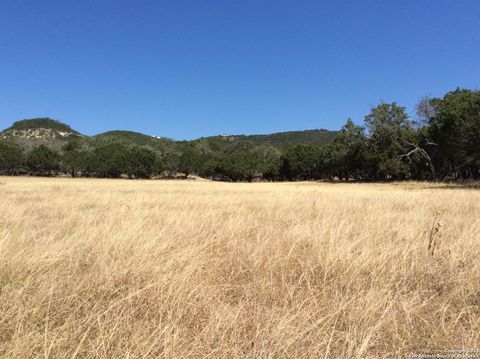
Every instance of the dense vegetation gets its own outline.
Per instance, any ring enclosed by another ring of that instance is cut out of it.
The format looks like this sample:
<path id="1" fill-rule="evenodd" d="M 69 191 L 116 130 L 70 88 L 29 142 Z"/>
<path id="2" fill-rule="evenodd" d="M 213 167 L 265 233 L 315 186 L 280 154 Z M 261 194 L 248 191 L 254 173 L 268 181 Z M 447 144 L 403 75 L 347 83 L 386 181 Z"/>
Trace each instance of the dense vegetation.
<path id="1" fill-rule="evenodd" d="M 323 129 L 316 130 L 292 131 L 262 135 L 251 135 L 231 136 L 239 140 L 245 140 L 250 141 L 256 144 L 269 144 L 281 148 L 286 145 L 301 144 L 325 145 L 329 143 L 334 139 L 336 132 Z M 213 140 L 228 140 L 230 136 L 215 136 L 207 138 Z"/>
<path id="2" fill-rule="evenodd" d="M 0 143 L 0 172 L 7 175 L 26 174 L 49 176 L 61 173 L 76 176 L 147 178 L 158 176 L 197 175 L 211 179 L 232 181 L 273 180 L 391 180 L 414 179 L 420 180 L 455 179 L 480 179 L 480 91 L 458 89 L 448 93 L 442 98 L 422 98 L 417 108 L 418 119 L 414 121 L 408 117 L 405 108 L 395 103 L 381 103 L 365 116 L 364 126 L 356 125 L 349 119 L 329 143 L 326 138 L 326 131 L 307 131 L 307 137 L 321 134 L 320 139 L 298 143 L 299 132 L 286 133 L 279 137 L 265 136 L 213 137 L 181 142 L 156 138 L 128 131 L 112 131 L 89 139 L 76 137 L 67 138 L 64 145 L 58 150 L 42 144 L 27 151 L 19 146 L 4 139 Z M 26 124 L 20 120 L 11 127 L 25 128 Z"/>
<path id="3" fill-rule="evenodd" d="M 80 134 L 69 126 L 65 124 L 55 120 L 48 118 L 34 118 L 36 119 L 22 120 L 14 122 L 12 126 L 6 129 L 5 131 L 16 130 L 24 130 L 35 129 L 48 128 L 53 130 L 58 131 L 76 134 Z"/>

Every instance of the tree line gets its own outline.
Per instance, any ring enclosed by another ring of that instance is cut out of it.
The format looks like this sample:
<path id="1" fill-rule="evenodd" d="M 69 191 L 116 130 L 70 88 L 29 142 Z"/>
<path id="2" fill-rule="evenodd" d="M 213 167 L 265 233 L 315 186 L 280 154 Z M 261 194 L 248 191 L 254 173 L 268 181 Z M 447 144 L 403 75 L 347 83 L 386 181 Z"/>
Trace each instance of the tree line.
<path id="1" fill-rule="evenodd" d="M 281 148 L 244 141 L 235 141 L 222 146 L 200 140 L 180 143 L 172 151 L 161 152 L 149 147 L 112 142 L 86 148 L 74 140 L 70 141 L 58 151 L 43 145 L 24 151 L 14 143 L 4 140 L 0 141 L 0 173 L 7 175 L 27 174 L 41 176 L 63 175 L 108 178 L 143 178 L 196 175 L 216 180 L 235 181 L 266 180 L 270 181 L 319 180 L 357 180 L 361 181 L 414 179 L 419 180 L 480 179 L 480 91 L 463 89 L 456 89 L 439 98 L 423 97 L 418 103 L 416 120 L 409 118 L 405 108 L 395 103 L 379 103 L 365 116 L 363 125 L 358 125 L 348 119 L 331 143 L 324 146 L 301 144 Z"/>

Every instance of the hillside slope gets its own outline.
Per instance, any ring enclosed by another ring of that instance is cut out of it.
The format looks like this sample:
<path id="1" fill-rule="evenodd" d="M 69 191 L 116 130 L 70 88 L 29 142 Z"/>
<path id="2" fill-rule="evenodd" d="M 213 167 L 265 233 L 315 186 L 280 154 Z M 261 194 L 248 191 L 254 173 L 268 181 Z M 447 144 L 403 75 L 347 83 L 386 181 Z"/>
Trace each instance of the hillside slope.
<path id="1" fill-rule="evenodd" d="M 68 125 L 56 120 L 48 118 L 35 118 L 33 119 L 27 119 L 14 122 L 11 126 L 0 132 L 0 138 L 3 139 L 9 140 L 18 144 L 25 149 L 44 144 L 52 148 L 59 149 L 66 143 L 71 140 L 85 140 L 87 136 L 84 136 L 79 132 L 73 129 Z"/>
<path id="2" fill-rule="evenodd" d="M 122 142 L 131 144 L 142 145 L 149 145 L 153 143 L 157 138 L 137 132 L 120 130 L 112 130 L 114 131 L 109 131 L 93 136 L 93 139 L 98 142 Z"/>
<path id="3" fill-rule="evenodd" d="M 297 144 L 308 144 L 322 146 L 332 142 L 337 132 L 323 129 L 315 129 L 313 130 L 295 131 L 281 132 L 269 134 L 255 135 L 223 135 L 207 137 L 205 139 L 217 141 L 225 141 L 229 142 L 238 141 L 250 141 L 259 144 L 268 144 L 276 147 L 280 147 Z"/>
<path id="4" fill-rule="evenodd" d="M 12 126 L 1 132 L 5 133 L 17 130 L 18 131 L 30 130 L 41 129 L 50 129 L 57 132 L 66 134 L 70 134 L 81 135 L 79 132 L 73 129 L 68 125 L 57 120 L 52 119 L 48 118 L 42 118 L 26 119 L 17 121 L 12 124 Z"/>
<path id="5" fill-rule="evenodd" d="M 33 118 L 14 122 L 12 126 L 0 132 L 0 138 L 11 140 L 19 144 L 24 148 L 29 148 L 40 144 L 44 144 L 57 149 L 70 140 L 74 139 L 79 140 L 84 144 L 99 144 L 113 142 L 120 142 L 129 145 L 136 145 L 157 148 L 178 143 L 184 143 L 190 141 L 176 141 L 162 137 L 155 137 L 132 131 L 114 130 L 105 132 L 91 137 L 83 135 L 66 124 L 50 118 Z M 200 138 L 192 141 L 199 142 L 206 141 L 216 143 L 220 145 L 235 142 L 251 142 L 257 145 L 270 145 L 279 148 L 294 144 L 309 144 L 321 146 L 331 143 L 337 132 L 323 129 L 314 129 L 316 130 L 294 131 L 257 135 L 220 135 Z"/>

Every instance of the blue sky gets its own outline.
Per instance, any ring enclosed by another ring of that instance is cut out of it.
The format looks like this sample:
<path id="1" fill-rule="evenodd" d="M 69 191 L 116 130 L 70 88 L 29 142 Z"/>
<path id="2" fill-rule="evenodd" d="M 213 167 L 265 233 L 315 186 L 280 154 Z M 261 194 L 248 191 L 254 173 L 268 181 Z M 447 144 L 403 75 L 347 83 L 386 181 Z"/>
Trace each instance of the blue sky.
<path id="1" fill-rule="evenodd" d="M 248 134 L 319 128 L 338 129 L 348 117 L 360 124 L 371 107 L 381 101 L 395 101 L 407 107 L 410 114 L 415 115 L 414 107 L 420 97 L 426 94 L 438 96 L 457 87 L 480 89 L 480 1 L 442 0 L 309 1 L 299 0 L 224 0 L 120 1 L 85 0 L 79 1 L 0 1 L 0 129 L 19 119 L 48 116 L 65 122 L 86 135 L 114 129 L 123 129 L 181 139 L 187 139 L 221 133 Z"/>

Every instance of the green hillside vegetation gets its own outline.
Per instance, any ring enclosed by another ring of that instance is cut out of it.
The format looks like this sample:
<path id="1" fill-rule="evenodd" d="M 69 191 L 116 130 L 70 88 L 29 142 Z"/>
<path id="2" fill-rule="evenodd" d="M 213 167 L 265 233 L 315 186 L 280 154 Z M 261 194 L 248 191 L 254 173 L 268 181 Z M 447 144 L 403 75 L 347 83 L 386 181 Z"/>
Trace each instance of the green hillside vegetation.
<path id="1" fill-rule="evenodd" d="M 93 136 L 93 140 L 100 142 L 121 142 L 130 144 L 141 145 L 150 145 L 155 143 L 156 138 L 138 132 L 119 130 L 112 130 L 114 131 L 109 131 Z"/>
<path id="2" fill-rule="evenodd" d="M 283 132 L 260 135 L 244 135 L 222 136 L 218 136 L 206 137 L 206 139 L 217 141 L 250 141 L 257 144 L 269 144 L 281 148 L 289 145 L 300 144 L 308 144 L 320 146 L 326 145 L 333 141 L 336 135 L 337 131 L 331 131 L 323 129 L 315 129 L 317 130 L 294 131 Z"/>
<path id="3" fill-rule="evenodd" d="M 118 143 L 128 146 L 136 146 L 145 147 L 158 153 L 158 154 L 165 155 L 173 151 L 177 146 L 177 142 L 171 139 L 163 137 L 159 138 L 132 131 L 116 130 L 102 133 L 89 138 L 88 142 L 91 146 L 95 147 L 103 144 Z"/>
<path id="4" fill-rule="evenodd" d="M 48 118 L 35 118 L 33 119 L 26 119 L 14 122 L 12 126 L 4 130 L 3 133 L 13 130 L 18 130 L 41 129 L 49 129 L 60 132 L 67 132 L 79 135 L 81 134 L 77 131 L 76 131 L 66 124 L 56 120 Z"/>

